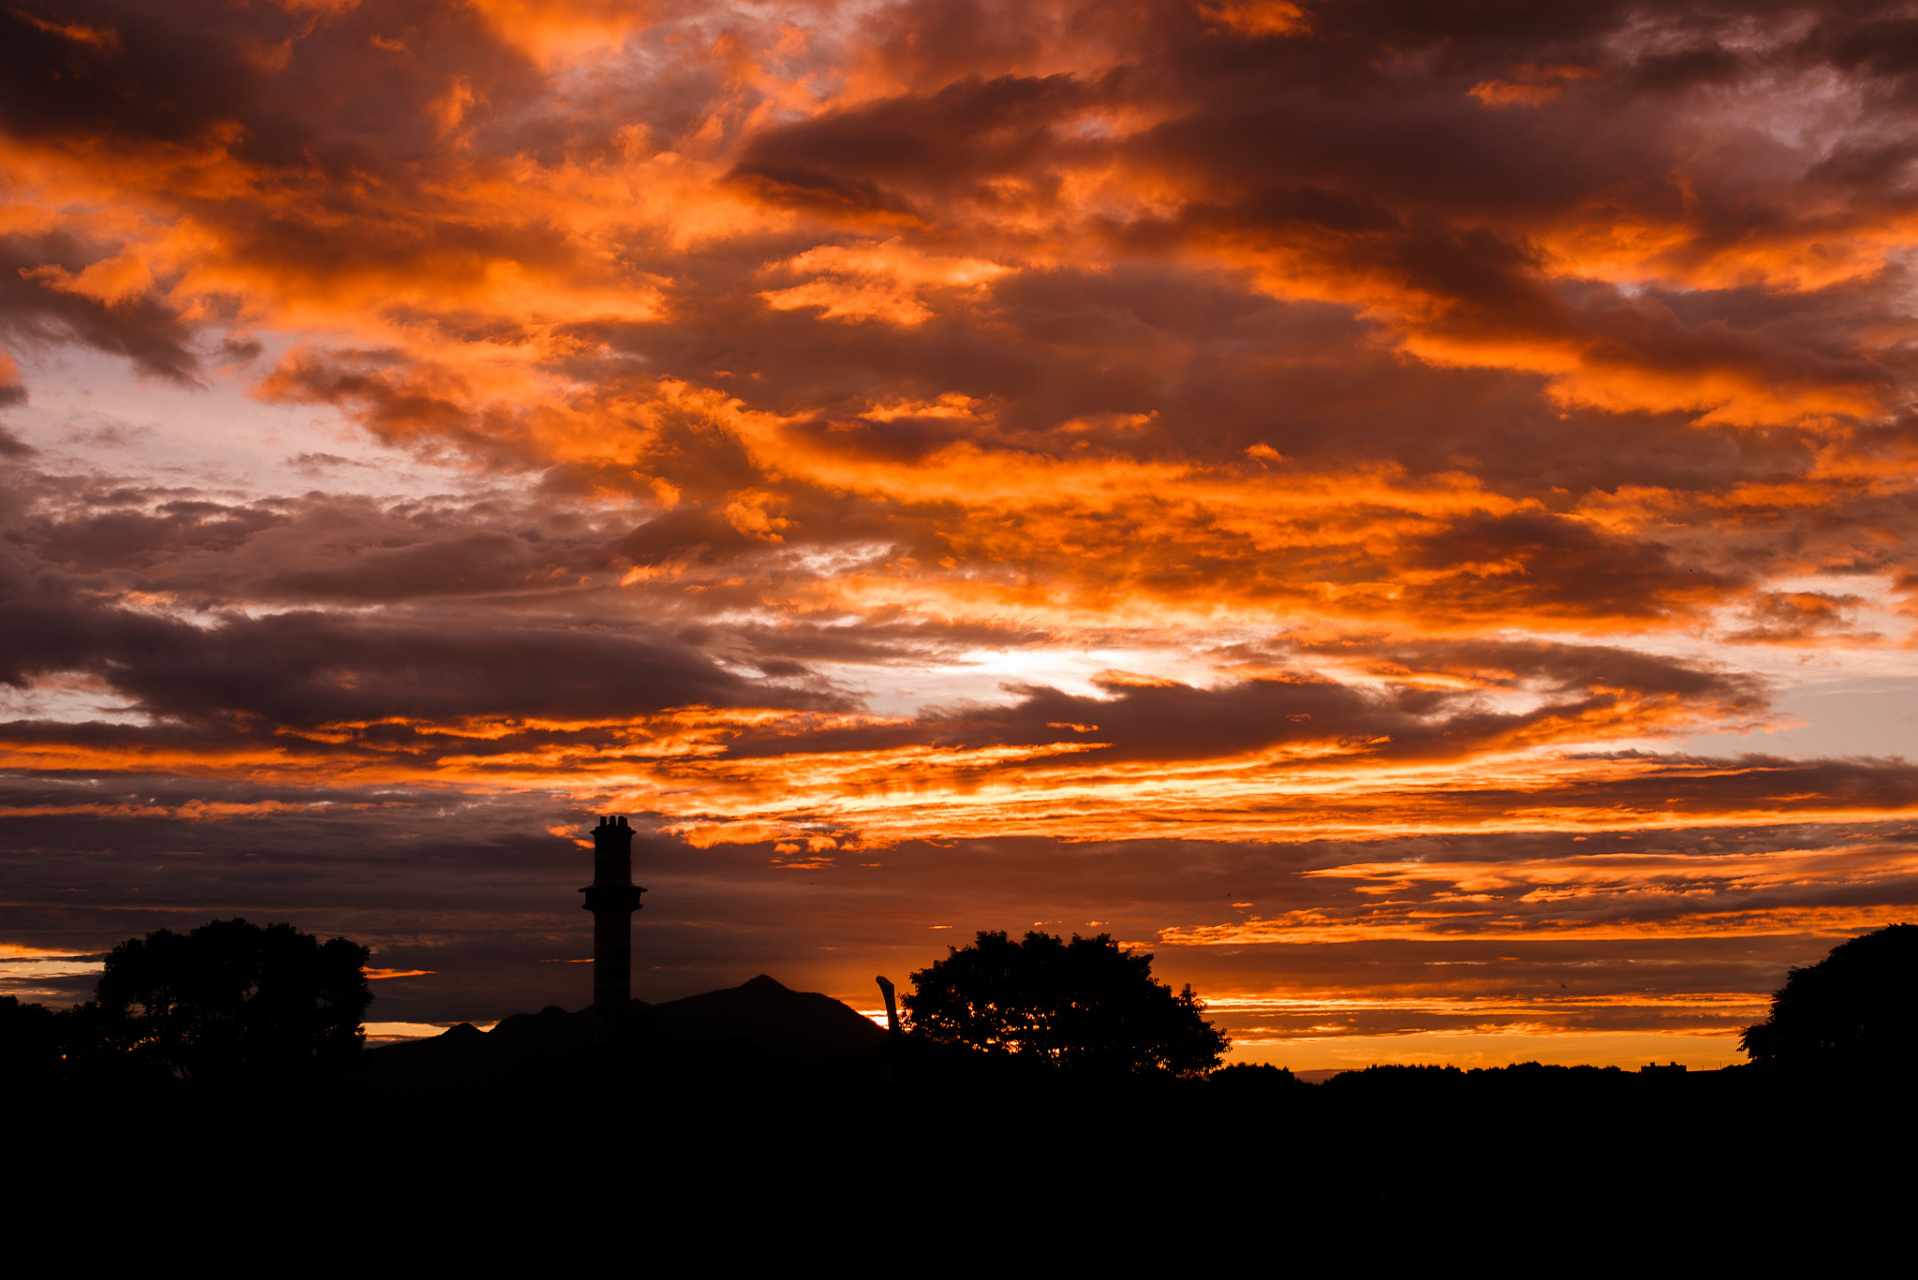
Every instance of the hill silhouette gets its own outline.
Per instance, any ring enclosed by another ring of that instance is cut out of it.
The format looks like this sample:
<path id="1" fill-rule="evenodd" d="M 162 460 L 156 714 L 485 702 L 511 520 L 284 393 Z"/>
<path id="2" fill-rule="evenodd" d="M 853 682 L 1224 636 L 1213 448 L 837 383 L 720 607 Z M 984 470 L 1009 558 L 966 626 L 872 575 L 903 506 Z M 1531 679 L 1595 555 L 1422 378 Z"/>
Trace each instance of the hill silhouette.
<path id="1" fill-rule="evenodd" d="M 823 994 L 792 991 L 763 973 L 736 988 L 718 990 L 652 1006 L 656 1032 L 666 1040 L 690 1043 L 741 1042 L 762 1053 L 781 1058 L 824 1058 L 875 1059 L 883 1053 L 888 1039 L 886 1031 L 846 1005 Z"/>
<path id="2" fill-rule="evenodd" d="M 841 1002 L 819 993 L 796 992 L 763 973 L 735 988 L 721 989 L 655 1005 L 634 999 L 623 1029 L 622 1049 L 639 1064 L 718 1067 L 722 1062 L 730 1074 L 760 1066 L 768 1070 L 856 1068 L 858 1064 L 877 1064 L 887 1046 L 887 1032 Z M 508 1016 L 487 1033 L 464 1022 L 435 1037 L 370 1049 L 362 1055 L 359 1078 L 368 1087 L 480 1087 L 504 1081 L 534 1064 L 550 1066 L 582 1058 L 592 1046 L 592 1008 L 573 1011 L 550 1005 L 537 1013 Z"/>

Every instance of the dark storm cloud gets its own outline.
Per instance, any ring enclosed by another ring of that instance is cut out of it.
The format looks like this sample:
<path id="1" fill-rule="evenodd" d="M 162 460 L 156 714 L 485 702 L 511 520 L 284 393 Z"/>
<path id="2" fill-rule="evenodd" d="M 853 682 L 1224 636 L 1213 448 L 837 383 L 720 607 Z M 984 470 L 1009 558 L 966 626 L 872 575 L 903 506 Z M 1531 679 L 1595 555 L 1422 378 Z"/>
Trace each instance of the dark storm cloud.
<path id="1" fill-rule="evenodd" d="M 367 429 L 392 442 L 421 437 L 487 450 L 498 461 L 518 461 L 512 439 L 523 434 L 522 425 L 500 414 L 489 424 L 447 386 L 431 390 L 409 378 L 407 371 L 378 367 L 401 363 L 396 353 L 349 353 L 345 361 L 307 353 L 284 359 L 262 384 L 263 391 L 273 399 L 352 406 Z"/>
<path id="2" fill-rule="evenodd" d="M 858 626 L 797 621 L 779 626 L 733 624 L 723 628 L 704 625 L 683 628 L 675 635 L 690 644 L 733 644 L 763 658 L 891 666 L 921 663 L 933 660 L 962 660 L 967 652 L 1039 645 L 1047 639 L 1044 631 L 982 621 L 938 620 L 917 621 L 891 620 L 883 617 L 863 619 Z"/>
<path id="3" fill-rule="evenodd" d="M 1498 713 L 1481 706 L 1475 695 L 1404 687 L 1377 692 L 1324 680 L 1256 680 L 1201 689 L 1169 682 L 1107 684 L 1105 699 L 1077 696 L 1050 689 L 1031 689 L 1015 707 L 933 717 L 953 737 L 979 731 L 987 740 L 1039 742 L 1058 740 L 1057 723 L 1097 724 L 1086 738 L 1111 743 L 1111 758 L 1176 760 L 1231 755 L 1293 744 L 1332 742 L 1388 758 L 1439 758 L 1484 750 L 1557 722 L 1572 722 L 1615 705 L 1622 696 L 1667 691 L 1682 682 L 1689 698 L 1753 705 L 1759 701 L 1749 681 L 1686 670 L 1680 678 L 1648 661 L 1653 684 L 1667 689 L 1632 689 L 1632 671 L 1618 668 L 1608 689 L 1600 680 L 1565 678 L 1559 689 L 1587 694 L 1570 701 L 1549 701 L 1528 712 Z"/>
<path id="4" fill-rule="evenodd" d="M 193 140 L 216 122 L 231 118 L 250 95 L 252 71 L 219 36 L 217 18 L 209 31 L 183 19 L 142 11 L 146 6 L 81 3 L 21 4 L 0 16 L 0 124 L 16 136 L 103 135 L 172 142 Z"/>
<path id="5" fill-rule="evenodd" d="M 0 331 L 16 342 L 53 343 L 72 341 L 127 359 L 146 372 L 177 381 L 191 382 L 201 366 L 193 347 L 194 330 L 162 299 L 144 291 L 109 303 L 67 287 L 82 269 L 106 255 L 58 233 L 39 237 L 0 235 Z"/>
<path id="6" fill-rule="evenodd" d="M 1444 759 L 1574 729 L 1633 703 L 1662 701 L 1671 706 L 1755 713 L 1766 706 L 1766 687 L 1753 677 L 1615 648 L 1470 642 L 1452 645 L 1338 647 L 1395 674 L 1469 673 L 1489 687 L 1533 687 L 1543 694 L 1531 710 L 1502 712 L 1489 709 L 1475 690 L 1437 690 L 1404 683 L 1371 688 L 1321 678 L 1263 679 L 1228 682 L 1209 688 L 1114 675 L 1098 679 L 1103 696 L 1074 695 L 1049 687 L 1018 687 L 1019 699 L 1007 707 L 936 706 L 924 708 L 912 722 L 828 730 L 799 739 L 742 732 L 730 753 L 748 757 L 791 750 L 856 750 L 923 742 L 962 747 L 1082 741 L 1099 744 L 1098 761 L 1181 760 L 1228 757 L 1291 745 L 1338 744 L 1353 758 Z"/>
<path id="7" fill-rule="evenodd" d="M 36 523 L 30 534 L 38 554 L 46 560 L 80 573 L 97 573 L 112 569 L 150 568 L 183 554 L 232 552 L 262 530 L 286 524 L 285 514 L 268 509 L 160 496 L 150 509 L 90 510 Z M 136 501 L 150 496 L 143 493 L 123 495 Z"/>
<path id="8" fill-rule="evenodd" d="M 433 626 L 355 625 L 320 614 L 287 614 L 254 621 L 229 623 L 162 656 L 120 666 L 109 678 L 115 686 L 160 715 L 193 716 L 217 707 L 260 714 L 280 724 L 366 719 L 395 714 L 626 715 L 697 701 L 730 705 L 750 698 L 746 683 L 668 642 L 629 634 L 533 627 L 462 625 L 456 616 Z"/>
<path id="9" fill-rule="evenodd" d="M 1728 634 L 1726 640 L 1735 643 L 1793 643 L 1826 642 L 1851 632 L 1851 615 L 1862 602 L 1858 596 L 1819 592 L 1774 592 L 1765 592 L 1755 599 L 1746 614 L 1753 625 Z"/>
<path id="10" fill-rule="evenodd" d="M 1491 687 L 1537 686 L 1558 691 L 1605 688 L 1636 693 L 1716 701 L 1749 709 L 1761 707 L 1769 690 L 1762 679 L 1743 673 L 1709 667 L 1618 646 L 1506 641 L 1488 639 L 1416 641 L 1355 636 L 1331 640 L 1288 637 L 1276 653 L 1336 657 L 1362 662 L 1385 678 L 1439 674 L 1462 676 Z"/>
<path id="11" fill-rule="evenodd" d="M 1675 815 L 1740 812 L 1748 809 L 1756 815 L 1836 813 L 1910 810 L 1918 801 L 1918 766 L 1901 757 L 1860 757 L 1800 760 L 1753 753 L 1731 758 L 1671 754 L 1653 757 L 1634 752 L 1593 759 L 1654 760 L 1658 767 L 1607 781 L 1599 794 L 1626 809 L 1664 810 Z"/>
<path id="12" fill-rule="evenodd" d="M 452 536 L 412 547 L 372 550 L 355 557 L 351 567 L 293 570 L 263 578 L 257 587 L 266 598 L 397 600 L 492 593 L 539 585 L 539 571 L 547 566 L 525 539 L 501 532 L 486 531 Z"/>
<path id="13" fill-rule="evenodd" d="M 1042 168 L 1058 157 L 1059 145 L 1052 132 L 1062 117 L 1111 97 L 1120 85 L 1091 87 L 1061 75 L 1042 78 L 1003 76 L 986 82 L 970 78 L 923 97 L 903 97 L 762 132 L 751 140 L 732 174 L 736 179 L 757 186 L 767 198 L 789 200 L 820 210 L 871 216 L 914 215 L 905 200 L 884 196 L 880 181 L 933 194 L 985 194 L 969 190 L 982 179 Z"/>
<path id="14" fill-rule="evenodd" d="M 147 615 L 115 613 L 108 602 L 118 590 L 163 592 L 204 612 L 203 625 L 237 605 L 308 606 L 307 622 L 330 634 L 323 612 L 346 605 L 404 610 L 411 644 L 439 634 L 491 634 L 501 620 L 472 612 L 499 601 L 515 601 L 521 627 L 542 635 L 578 625 L 571 611 L 588 598 L 599 600 L 609 629 L 625 627 L 690 656 L 694 651 L 776 675 L 803 678 L 811 661 L 895 665 L 956 656 L 972 648 L 1043 643 L 1044 631 L 979 621 L 870 617 L 864 620 L 705 623 L 669 583 L 653 605 L 611 594 L 613 581 L 633 567 L 675 562 L 732 574 L 753 556 L 768 561 L 769 582 L 798 574 L 773 558 L 779 549 L 745 535 L 723 517 L 684 505 L 621 531 L 621 517 L 590 518 L 544 503 L 358 498 L 320 494 L 236 504 L 129 485 L 23 470 L 7 504 L 12 589 L 23 600 L 32 588 L 72 610 L 134 626 L 153 622 Z M 118 663 L 56 638 L 42 651 L 70 656 L 78 670 Z M 23 612 L 16 653 L 30 644 L 29 612 Z M 686 689 L 686 701 L 704 701 L 707 686 L 696 681 Z M 188 643 L 210 634 L 203 626 L 183 633 Z"/>
<path id="15" fill-rule="evenodd" d="M 1703 597 L 1715 597 L 1738 580 L 1674 562 L 1667 549 L 1654 542 L 1611 536 L 1584 523 L 1537 512 L 1463 519 L 1409 548 L 1402 563 L 1411 569 L 1444 569 L 1470 565 L 1465 576 L 1442 579 L 1416 589 L 1421 603 L 1434 608 L 1459 607 L 1497 612 L 1508 609 L 1625 618 L 1663 614 Z"/>
<path id="16" fill-rule="evenodd" d="M 225 124 L 240 127 L 242 155 L 268 164 L 291 165 L 314 161 L 342 167 L 417 158 L 436 137 L 429 106 L 455 74 L 466 77 L 476 113 L 489 114 L 538 82 L 524 61 L 501 47 L 471 8 L 429 0 L 333 8 L 234 3 L 173 10 L 111 0 L 22 4 L 1 16 L 0 127 L 19 137 L 101 138 L 117 142 L 198 143 Z"/>
<path id="17" fill-rule="evenodd" d="M 590 528 L 585 538 L 545 540 L 537 519 L 510 534 L 467 511 L 401 499 L 384 504 L 318 494 L 237 504 L 132 485 L 111 488 L 85 483 L 75 493 L 72 477 L 40 476 L 42 502 L 23 490 L 17 497 L 10 538 L 18 552 L 72 577 L 70 586 L 89 593 L 112 587 L 167 591 L 211 608 L 247 600 L 400 602 L 421 597 L 493 594 L 525 588 L 590 561 L 605 566 Z"/>
<path id="18" fill-rule="evenodd" d="M 660 515 L 640 525 L 613 545 L 614 553 L 642 566 L 651 566 L 677 559 L 690 559 L 703 564 L 728 563 L 763 546 L 716 513 L 690 508 Z"/>
<path id="19" fill-rule="evenodd" d="M 0 646 L 0 679 L 22 687 L 35 677 L 60 672 L 90 672 L 148 714 L 187 722 L 256 716 L 283 726 L 376 720 L 392 716 L 434 718 L 479 715 L 595 717 L 633 715 L 691 702 L 735 704 L 750 698 L 750 685 L 671 641 L 620 632 L 522 625 L 459 615 L 408 625 L 297 611 L 260 618 L 227 617 L 203 627 L 16 589 L 6 598 L 9 626 Z M 809 703 L 809 696 L 789 690 L 786 697 Z"/>
<path id="20" fill-rule="evenodd" d="M 18 370 L 9 357 L 0 353 L 0 408 L 6 408 L 25 404 L 29 398 L 28 388 L 19 377 Z"/>

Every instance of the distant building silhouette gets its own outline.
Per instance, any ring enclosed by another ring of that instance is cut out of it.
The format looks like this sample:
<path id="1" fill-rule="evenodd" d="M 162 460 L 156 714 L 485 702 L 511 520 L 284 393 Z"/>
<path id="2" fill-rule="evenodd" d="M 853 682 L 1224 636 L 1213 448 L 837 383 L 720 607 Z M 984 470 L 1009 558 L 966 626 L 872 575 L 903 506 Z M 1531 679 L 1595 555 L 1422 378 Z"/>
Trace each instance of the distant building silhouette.
<path id="1" fill-rule="evenodd" d="M 1675 1061 L 1669 1064 L 1659 1064 L 1655 1062 L 1641 1067 L 1640 1074 L 1681 1074 L 1687 1072 L 1687 1066 Z"/>
<path id="2" fill-rule="evenodd" d="M 593 1009 L 593 1042 L 600 1044 L 611 1043 L 631 1004 L 631 915 L 640 908 L 643 890 L 631 882 L 631 844 L 634 833 L 625 816 L 602 816 L 595 830 L 594 882 L 579 891 L 586 896 L 582 907 L 594 914 Z"/>

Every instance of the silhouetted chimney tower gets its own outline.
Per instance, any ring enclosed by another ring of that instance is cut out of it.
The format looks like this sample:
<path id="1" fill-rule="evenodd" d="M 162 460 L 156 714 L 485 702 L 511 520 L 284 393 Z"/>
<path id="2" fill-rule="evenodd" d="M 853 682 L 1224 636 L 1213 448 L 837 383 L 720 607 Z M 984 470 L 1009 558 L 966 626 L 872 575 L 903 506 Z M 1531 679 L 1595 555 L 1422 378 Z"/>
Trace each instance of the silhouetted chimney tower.
<path id="1" fill-rule="evenodd" d="M 594 883 L 580 890 L 585 895 L 584 908 L 594 914 L 593 1009 L 593 1037 L 596 1044 L 611 1043 L 631 1003 L 631 915 L 641 907 L 642 890 L 631 882 L 631 844 L 634 833 L 625 816 L 601 816 L 595 831 Z"/>

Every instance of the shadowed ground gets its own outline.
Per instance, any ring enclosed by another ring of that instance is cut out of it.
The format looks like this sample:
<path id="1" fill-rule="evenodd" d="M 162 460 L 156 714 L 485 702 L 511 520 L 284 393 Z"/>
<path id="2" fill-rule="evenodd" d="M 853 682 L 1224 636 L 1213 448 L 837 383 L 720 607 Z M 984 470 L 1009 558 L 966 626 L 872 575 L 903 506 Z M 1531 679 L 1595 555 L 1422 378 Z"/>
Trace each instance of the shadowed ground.
<path id="1" fill-rule="evenodd" d="M 512 1242 L 600 1214 L 630 1225 L 635 1248 L 671 1248 L 689 1262 L 719 1262 L 802 1230 L 810 1240 L 905 1239 L 931 1229 L 954 1258 L 987 1249 L 980 1237 L 1015 1231 L 1031 1249 L 1075 1256 L 1180 1237 L 1199 1219 L 1223 1225 L 1222 1257 L 1302 1244 L 1413 1247 L 1432 1229 L 1492 1231 L 1503 1241 L 1561 1239 L 1603 1229 L 1607 1242 L 1704 1239 L 1745 1222 L 1791 1236 L 1840 1219 L 1864 1235 L 1901 1220 L 1910 1182 L 1896 1156 L 1917 1132 L 1907 1073 L 1797 1073 L 1753 1067 L 1665 1075 L 1529 1064 L 1485 1071 L 1381 1066 L 1312 1086 L 1274 1068 L 1232 1067 L 1203 1078 L 1093 1078 L 893 1040 L 849 1008 L 761 977 L 739 987 L 634 1010 L 618 1046 L 590 1046 L 590 1013 L 550 1009 L 509 1019 L 487 1034 L 465 1025 L 432 1040 L 367 1051 L 349 1088 L 311 1096 L 137 1087 L 120 1096 L 50 1089 L 14 1135 L 48 1213 L 72 1212 L 72 1188 L 127 1187 L 127 1168 L 150 1170 L 138 1193 L 177 1230 L 211 1237 L 302 1217 L 372 1212 L 411 1239 L 424 1230 Z"/>

